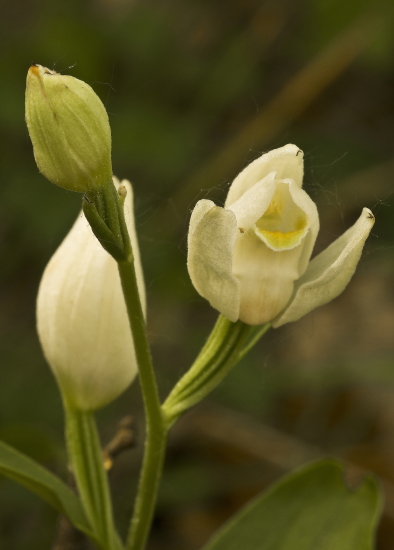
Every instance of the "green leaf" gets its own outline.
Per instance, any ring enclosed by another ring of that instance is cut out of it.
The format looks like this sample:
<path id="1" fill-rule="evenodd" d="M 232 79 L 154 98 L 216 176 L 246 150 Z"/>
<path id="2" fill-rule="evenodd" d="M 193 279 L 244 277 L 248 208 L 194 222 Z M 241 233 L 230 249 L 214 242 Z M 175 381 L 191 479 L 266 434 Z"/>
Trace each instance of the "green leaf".
<path id="1" fill-rule="evenodd" d="M 260 495 L 232 518 L 212 538 L 202 550 L 292 550 L 372 550 L 375 530 L 382 506 L 380 488 L 374 477 L 366 476 L 361 484 L 354 490 L 347 487 L 343 480 L 343 467 L 336 461 L 326 461 L 314 463 L 284 477 L 266 492 Z"/>
<path id="2" fill-rule="evenodd" d="M 3 442 L 0 442 L 0 474 L 5 476 L 17 482 L 35 493 L 59 511 L 67 516 L 76 528 L 83 532 L 91 538 L 95 538 L 79 499 L 63 481 L 30 458 Z"/>

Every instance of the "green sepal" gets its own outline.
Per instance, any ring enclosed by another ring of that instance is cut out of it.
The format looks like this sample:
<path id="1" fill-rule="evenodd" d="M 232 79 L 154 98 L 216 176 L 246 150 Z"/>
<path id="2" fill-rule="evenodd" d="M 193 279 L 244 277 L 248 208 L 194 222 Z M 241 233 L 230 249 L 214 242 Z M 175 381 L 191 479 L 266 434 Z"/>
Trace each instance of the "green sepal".
<path id="1" fill-rule="evenodd" d="M 356 489 L 348 488 L 343 479 L 343 466 L 335 460 L 326 460 L 308 465 L 284 477 L 233 516 L 208 542 L 201 550 L 302 550 L 372 550 L 374 546 L 375 532 L 382 508 L 382 499 L 379 485 L 373 476 L 367 475 Z"/>
<path id="2" fill-rule="evenodd" d="M 92 539 L 95 540 L 93 532 L 83 508 L 80 500 L 64 482 L 55 475 L 27 456 L 3 442 L 0 442 L 0 474 L 20 484 L 36 494 L 60 512 L 67 516 L 73 525 Z"/>

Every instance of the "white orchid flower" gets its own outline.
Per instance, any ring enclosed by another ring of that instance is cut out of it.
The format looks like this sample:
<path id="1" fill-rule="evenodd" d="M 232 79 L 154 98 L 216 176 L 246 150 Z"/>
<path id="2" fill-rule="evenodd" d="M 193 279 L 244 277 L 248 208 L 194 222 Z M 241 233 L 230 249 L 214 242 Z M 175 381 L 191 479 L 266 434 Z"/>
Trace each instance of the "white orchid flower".
<path id="1" fill-rule="evenodd" d="M 233 322 L 240 320 L 252 326 L 270 322 L 274 328 L 298 319 L 317 307 L 329 302 L 342 292 L 354 273 L 364 245 L 374 223 L 374 217 L 369 209 L 364 208 L 358 221 L 323 252 L 310 261 L 311 254 L 319 229 L 318 213 L 314 203 L 302 188 L 303 172 L 303 152 L 292 143 L 263 155 L 248 166 L 236 177 L 230 188 L 224 208 L 219 207 L 209 200 L 202 200 L 198 202 L 191 216 L 188 239 L 188 268 L 191 279 L 197 291 L 215 308 Z"/>
<path id="2" fill-rule="evenodd" d="M 133 342 L 116 262 L 102 247 L 94 235 L 83 213 L 80 213 L 74 225 L 47 265 L 39 289 L 37 307 L 37 320 L 39 337 L 47 360 L 55 375 L 67 405 L 85 411 L 94 410 L 103 406 L 115 398 L 126 389 L 137 374 L 137 366 Z M 137 280 L 142 303 L 145 310 L 145 291 L 134 223 L 132 187 L 128 181 L 124 180 L 120 184 L 126 187 L 127 193 L 124 206 L 126 222 L 129 232 L 134 255 Z M 114 177 L 114 182 L 117 188 L 120 182 Z"/>

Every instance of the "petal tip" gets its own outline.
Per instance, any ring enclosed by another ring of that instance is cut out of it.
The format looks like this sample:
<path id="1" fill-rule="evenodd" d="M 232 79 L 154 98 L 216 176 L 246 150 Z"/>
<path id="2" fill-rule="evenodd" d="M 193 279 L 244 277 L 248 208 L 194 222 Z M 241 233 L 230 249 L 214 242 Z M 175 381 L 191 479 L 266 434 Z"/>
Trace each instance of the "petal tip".
<path id="1" fill-rule="evenodd" d="M 297 145 L 293 144 L 287 144 L 287 145 L 283 147 L 283 152 L 287 153 L 288 154 L 292 154 L 296 156 L 298 156 L 302 159 L 304 155 L 304 153 Z"/>
<path id="2" fill-rule="evenodd" d="M 367 219 L 371 220 L 371 223 L 374 223 L 375 221 L 375 217 L 371 210 L 368 208 L 364 207 L 362 212 L 365 216 Z"/>

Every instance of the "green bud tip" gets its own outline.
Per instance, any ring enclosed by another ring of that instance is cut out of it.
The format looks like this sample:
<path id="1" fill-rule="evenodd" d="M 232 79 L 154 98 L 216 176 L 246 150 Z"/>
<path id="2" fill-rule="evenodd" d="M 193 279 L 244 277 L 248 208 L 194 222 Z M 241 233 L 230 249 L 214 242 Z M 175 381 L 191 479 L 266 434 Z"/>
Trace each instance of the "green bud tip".
<path id="1" fill-rule="evenodd" d="M 119 198 L 120 201 L 122 206 L 124 205 L 125 199 L 127 195 L 127 190 L 125 186 L 124 185 L 120 185 L 117 190 Z"/>
<path id="2" fill-rule="evenodd" d="M 30 137 L 32 141 L 36 163 L 40 171 L 52 182 L 66 189 L 83 193 L 96 191 L 106 185 L 112 184 L 111 147 L 111 133 L 107 114 L 104 106 L 91 87 L 74 77 L 57 73 L 40 65 L 33 64 L 27 73 L 26 100 L 26 120 Z"/>

